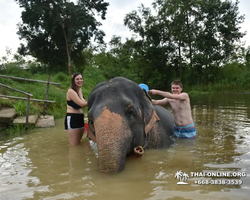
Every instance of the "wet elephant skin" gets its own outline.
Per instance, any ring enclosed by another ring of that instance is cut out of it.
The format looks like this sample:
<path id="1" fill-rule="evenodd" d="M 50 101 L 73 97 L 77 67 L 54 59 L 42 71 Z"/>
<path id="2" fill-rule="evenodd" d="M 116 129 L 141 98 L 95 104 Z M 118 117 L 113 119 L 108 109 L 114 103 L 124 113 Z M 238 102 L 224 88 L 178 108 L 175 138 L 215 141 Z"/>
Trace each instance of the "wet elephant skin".
<path id="1" fill-rule="evenodd" d="M 98 168 L 100 172 L 107 174 L 116 174 L 124 169 L 126 157 L 134 152 L 134 149 L 139 149 L 160 148 L 165 148 L 170 146 L 173 142 L 172 136 L 174 123 L 172 114 L 167 110 L 160 106 L 154 106 L 146 92 L 139 87 L 137 83 L 123 77 L 116 77 L 108 81 L 100 83 L 93 89 L 89 96 L 88 103 L 88 137 L 92 140 L 97 143 L 98 159 Z"/>

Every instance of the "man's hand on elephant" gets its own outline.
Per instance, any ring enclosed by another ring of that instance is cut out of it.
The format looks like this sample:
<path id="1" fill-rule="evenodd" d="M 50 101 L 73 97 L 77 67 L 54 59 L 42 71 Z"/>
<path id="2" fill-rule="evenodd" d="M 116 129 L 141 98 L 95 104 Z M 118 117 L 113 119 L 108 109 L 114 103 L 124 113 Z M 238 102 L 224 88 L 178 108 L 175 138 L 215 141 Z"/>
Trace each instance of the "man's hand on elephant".
<path id="1" fill-rule="evenodd" d="M 152 99 L 152 103 L 155 105 L 157 102 L 157 100 Z"/>
<path id="2" fill-rule="evenodd" d="M 153 89 L 151 89 L 151 91 L 150 89 L 148 93 L 151 95 L 156 95 L 157 94 L 157 90 Z"/>

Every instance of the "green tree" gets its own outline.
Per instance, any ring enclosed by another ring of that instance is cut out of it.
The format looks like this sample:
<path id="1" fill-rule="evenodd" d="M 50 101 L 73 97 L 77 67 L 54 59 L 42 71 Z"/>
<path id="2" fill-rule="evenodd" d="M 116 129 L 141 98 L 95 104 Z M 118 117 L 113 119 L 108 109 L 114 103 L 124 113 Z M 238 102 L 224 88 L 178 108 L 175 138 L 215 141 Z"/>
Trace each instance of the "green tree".
<path id="1" fill-rule="evenodd" d="M 195 51 L 194 60 L 196 64 L 203 68 L 203 81 L 208 82 L 213 82 L 217 81 L 217 75 L 219 75 L 220 68 L 222 64 L 232 61 L 236 54 L 235 53 L 240 51 L 241 44 L 240 40 L 245 34 L 240 32 L 240 24 L 244 21 L 244 16 L 240 16 L 238 9 L 239 0 L 234 3 L 231 1 L 211 0 L 209 1 L 204 1 L 204 3 L 200 4 L 199 11 L 199 15 L 196 20 L 202 25 L 198 26 L 199 30 L 194 45 Z"/>
<path id="2" fill-rule="evenodd" d="M 250 46 L 248 46 L 246 50 L 245 60 L 246 66 L 249 72 L 250 70 Z"/>
<path id="3" fill-rule="evenodd" d="M 155 0 L 152 4 L 156 14 L 152 15 L 150 9 L 141 5 L 137 11 L 133 11 L 125 16 L 124 24 L 139 37 L 136 43 L 140 45 L 141 50 L 139 51 L 142 58 L 141 69 L 144 78 L 153 82 L 155 86 L 162 87 L 169 84 L 170 80 L 177 78 L 183 79 L 192 84 L 213 82 L 219 79 L 221 71 L 221 66 L 235 58 L 235 52 L 241 51 L 241 44 L 240 39 L 245 35 L 240 30 L 240 25 L 244 20 L 244 16 L 239 15 L 238 7 L 239 1 L 237 0 L 234 2 L 227 0 L 208 0 L 204 1 L 196 0 Z M 159 85 L 159 80 L 162 83 Z"/>
<path id="4" fill-rule="evenodd" d="M 94 55 L 94 59 L 93 66 L 95 66 L 101 69 L 103 73 L 104 76 L 108 79 L 112 78 L 116 76 L 123 76 L 132 80 L 136 82 L 140 82 L 140 79 L 138 75 L 135 67 L 133 67 L 134 63 L 133 52 L 133 47 L 134 41 L 132 40 L 128 40 L 124 43 L 121 42 L 121 37 L 117 36 L 113 36 L 110 42 L 109 43 L 109 52 L 104 50 Z"/>
<path id="5" fill-rule="evenodd" d="M 15 0 L 23 10 L 21 16 L 22 22 L 19 26 L 18 36 L 26 42 L 19 47 L 19 53 L 22 55 L 30 55 L 34 57 L 39 61 L 49 65 L 52 70 L 59 71 L 59 70 L 66 71 L 60 67 L 68 65 L 68 74 L 71 75 L 72 62 L 77 65 L 82 64 L 84 60 L 82 51 L 89 46 L 92 38 L 94 38 L 98 43 L 103 43 L 103 36 L 105 35 L 103 31 L 98 28 L 102 24 L 96 20 L 96 15 L 100 15 L 102 20 L 105 19 L 108 3 L 101 0 L 79 0 L 75 3 L 69 0 Z"/>
<path id="6" fill-rule="evenodd" d="M 134 57 L 136 60 L 139 74 L 142 78 L 142 81 L 149 85 L 154 85 L 154 87 L 166 87 L 166 85 L 170 84 L 170 78 L 175 75 L 175 58 L 174 54 L 175 48 L 173 41 L 171 37 L 170 26 L 170 19 L 162 17 L 159 12 L 156 16 L 152 14 L 150 8 L 147 8 L 142 4 L 137 11 L 134 10 L 125 16 L 124 23 L 127 27 L 137 35 L 137 39 L 134 44 L 135 50 Z"/>

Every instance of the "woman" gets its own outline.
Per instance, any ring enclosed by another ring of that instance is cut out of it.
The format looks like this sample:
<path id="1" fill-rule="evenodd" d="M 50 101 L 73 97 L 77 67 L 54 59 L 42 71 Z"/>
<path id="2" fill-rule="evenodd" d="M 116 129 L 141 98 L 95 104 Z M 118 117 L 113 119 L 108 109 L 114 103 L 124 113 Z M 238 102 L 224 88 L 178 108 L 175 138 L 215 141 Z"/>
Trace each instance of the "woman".
<path id="1" fill-rule="evenodd" d="M 73 146 L 79 145 L 84 131 L 84 115 L 82 109 L 82 108 L 87 106 L 87 102 L 83 97 L 81 88 L 83 84 L 83 76 L 79 73 L 74 73 L 72 76 L 71 81 L 71 85 L 67 92 L 66 96 L 67 102 L 67 113 L 65 119 L 65 130 L 67 130 L 70 145 Z"/>

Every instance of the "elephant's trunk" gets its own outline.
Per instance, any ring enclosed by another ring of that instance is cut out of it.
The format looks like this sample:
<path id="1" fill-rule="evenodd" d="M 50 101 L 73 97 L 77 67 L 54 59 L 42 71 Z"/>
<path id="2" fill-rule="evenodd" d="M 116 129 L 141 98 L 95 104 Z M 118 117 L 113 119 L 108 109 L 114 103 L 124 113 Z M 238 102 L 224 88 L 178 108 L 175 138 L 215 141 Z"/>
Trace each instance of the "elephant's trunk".
<path id="1" fill-rule="evenodd" d="M 104 145 L 103 148 L 98 148 L 98 167 L 100 172 L 107 174 L 114 174 L 119 172 L 123 170 L 125 165 L 125 161 L 126 155 L 125 153 L 121 153 L 119 149 L 111 147 L 107 147 L 106 149 Z"/>
<path id="2" fill-rule="evenodd" d="M 99 136 L 97 140 L 98 152 L 98 167 L 100 172 L 107 174 L 114 174 L 119 172 L 123 170 L 124 169 L 126 154 L 124 147 L 124 144 L 120 141 L 119 141 L 117 137 L 115 139 L 114 137 L 110 138 L 109 135 L 115 135 L 115 133 L 111 131 L 107 132 L 102 132 L 100 138 Z"/>
<path id="3" fill-rule="evenodd" d="M 108 109 L 104 109 L 101 115 L 94 123 L 95 131 L 96 135 L 96 139 L 98 150 L 98 163 L 99 171 L 106 174 L 114 174 L 119 172 L 124 169 L 125 161 L 128 149 L 128 144 L 131 144 L 131 133 L 129 129 L 125 127 L 123 118 L 119 114 L 111 113 Z"/>
<path id="4" fill-rule="evenodd" d="M 142 146 L 138 146 L 134 148 L 134 153 L 139 156 L 142 156 L 144 152 L 144 150 Z"/>

